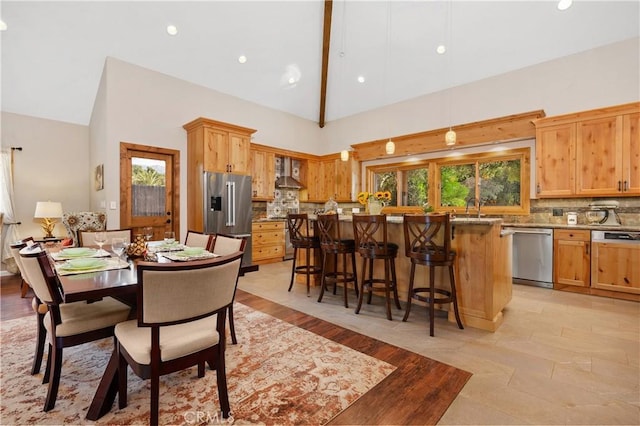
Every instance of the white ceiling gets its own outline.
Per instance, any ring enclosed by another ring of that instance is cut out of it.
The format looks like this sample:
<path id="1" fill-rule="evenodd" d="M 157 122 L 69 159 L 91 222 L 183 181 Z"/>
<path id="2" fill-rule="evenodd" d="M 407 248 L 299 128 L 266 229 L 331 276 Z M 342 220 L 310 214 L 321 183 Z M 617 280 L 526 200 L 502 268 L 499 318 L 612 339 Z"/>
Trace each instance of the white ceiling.
<path id="1" fill-rule="evenodd" d="M 9 28 L 1 34 L 2 110 L 10 112 L 80 124 L 88 124 L 106 56 L 113 57 L 317 122 L 319 118 L 323 1 L 211 1 L 115 2 L 1 1 L 0 16 Z M 328 121 L 502 73 L 640 35 L 640 1 L 576 1 L 566 12 L 557 10 L 555 1 L 407 1 L 350 1 L 334 1 L 326 116 Z M 299 73 L 299 81 L 291 87 L 284 78 L 291 69 Z M 446 41 L 450 50 L 444 55 L 435 54 L 436 45 Z M 170 37 L 165 29 L 168 24 L 176 24 L 179 34 Z M 249 59 L 242 65 L 236 60 L 243 53 Z M 367 78 L 364 84 L 355 82 L 358 74 Z"/>

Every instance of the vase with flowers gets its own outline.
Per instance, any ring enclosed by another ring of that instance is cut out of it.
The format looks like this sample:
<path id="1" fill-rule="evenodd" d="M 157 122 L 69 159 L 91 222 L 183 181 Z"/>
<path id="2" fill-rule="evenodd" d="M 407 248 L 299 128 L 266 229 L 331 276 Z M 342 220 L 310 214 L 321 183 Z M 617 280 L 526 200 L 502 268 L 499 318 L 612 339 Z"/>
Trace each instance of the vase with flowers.
<path id="1" fill-rule="evenodd" d="M 390 202 L 391 198 L 391 194 L 389 191 L 385 191 L 369 192 L 364 191 L 359 193 L 357 198 L 359 203 L 367 207 L 367 212 L 372 215 L 377 215 L 381 213 L 382 208 Z"/>

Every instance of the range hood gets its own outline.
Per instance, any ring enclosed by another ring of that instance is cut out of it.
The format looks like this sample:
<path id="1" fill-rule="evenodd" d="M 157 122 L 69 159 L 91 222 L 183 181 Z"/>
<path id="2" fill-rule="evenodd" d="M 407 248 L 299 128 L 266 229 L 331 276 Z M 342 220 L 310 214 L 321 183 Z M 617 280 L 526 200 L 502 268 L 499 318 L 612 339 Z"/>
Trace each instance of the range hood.
<path id="1" fill-rule="evenodd" d="M 302 184 L 291 176 L 292 163 L 292 159 L 289 157 L 283 157 L 281 160 L 281 164 L 280 177 L 276 181 L 276 188 L 299 189 L 305 188 Z"/>

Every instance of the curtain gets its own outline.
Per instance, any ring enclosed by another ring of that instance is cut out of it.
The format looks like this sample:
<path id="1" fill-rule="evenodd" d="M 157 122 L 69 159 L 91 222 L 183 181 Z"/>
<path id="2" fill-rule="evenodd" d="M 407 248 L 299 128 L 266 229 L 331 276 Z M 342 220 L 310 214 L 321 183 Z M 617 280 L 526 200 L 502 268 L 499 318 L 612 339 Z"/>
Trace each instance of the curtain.
<path id="1" fill-rule="evenodd" d="M 7 270 L 14 273 L 18 272 L 10 247 L 11 243 L 19 239 L 18 229 L 16 224 L 17 220 L 15 216 L 13 182 L 13 161 L 12 152 L 8 150 L 1 150 L 0 165 L 1 169 L 0 178 L 0 210 L 3 214 L 2 236 L 1 259 Z"/>

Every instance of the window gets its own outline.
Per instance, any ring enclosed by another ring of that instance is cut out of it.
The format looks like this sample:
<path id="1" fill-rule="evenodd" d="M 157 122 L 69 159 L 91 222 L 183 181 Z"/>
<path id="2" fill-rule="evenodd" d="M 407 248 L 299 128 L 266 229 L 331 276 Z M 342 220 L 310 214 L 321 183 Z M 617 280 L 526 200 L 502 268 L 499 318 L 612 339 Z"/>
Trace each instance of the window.
<path id="1" fill-rule="evenodd" d="M 427 202 L 438 211 L 464 210 L 468 199 L 481 200 L 483 212 L 490 214 L 529 214 L 529 192 L 530 152 L 529 148 L 518 148 L 499 152 L 471 154 L 456 157 L 438 158 L 418 161 L 411 164 L 400 163 L 372 166 L 367 168 L 370 191 L 390 191 L 392 195 L 391 206 L 396 206 L 398 212 L 403 212 L 402 207 L 423 207 Z"/>

